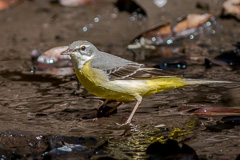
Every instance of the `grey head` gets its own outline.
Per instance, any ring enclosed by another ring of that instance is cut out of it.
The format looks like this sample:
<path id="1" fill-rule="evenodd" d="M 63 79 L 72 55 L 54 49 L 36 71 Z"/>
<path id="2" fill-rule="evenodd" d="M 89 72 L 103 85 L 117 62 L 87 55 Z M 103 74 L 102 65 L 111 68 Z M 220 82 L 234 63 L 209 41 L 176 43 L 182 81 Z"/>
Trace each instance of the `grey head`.
<path id="1" fill-rule="evenodd" d="M 86 41 L 78 40 L 80 41 L 76 41 L 69 45 L 69 47 L 65 52 L 61 53 L 65 55 L 70 55 L 72 59 L 75 69 L 77 69 L 81 70 L 85 63 L 89 61 L 90 60 L 92 60 L 91 65 L 94 68 L 104 70 L 113 70 L 120 67 L 124 66 L 128 64 L 135 64 L 140 66 L 140 64 L 115 56 L 111 54 L 99 51 L 93 44 L 87 41 Z"/>
<path id="2" fill-rule="evenodd" d="M 84 55 L 88 56 L 92 56 L 94 52 L 97 52 L 98 50 L 93 44 L 87 41 L 78 40 L 80 41 L 75 41 L 71 44 L 70 44 L 68 49 L 67 51 L 70 56 L 79 56 L 77 55 L 81 56 L 80 55 L 84 56 Z"/>
<path id="3" fill-rule="evenodd" d="M 97 48 L 91 43 L 87 41 L 78 40 L 80 41 L 75 41 L 71 44 L 69 46 L 67 50 L 62 53 L 63 55 L 67 55 L 71 56 L 73 63 L 75 67 L 76 68 L 81 69 L 85 63 L 89 61 L 89 60 L 93 58 L 96 53 L 99 52 Z"/>

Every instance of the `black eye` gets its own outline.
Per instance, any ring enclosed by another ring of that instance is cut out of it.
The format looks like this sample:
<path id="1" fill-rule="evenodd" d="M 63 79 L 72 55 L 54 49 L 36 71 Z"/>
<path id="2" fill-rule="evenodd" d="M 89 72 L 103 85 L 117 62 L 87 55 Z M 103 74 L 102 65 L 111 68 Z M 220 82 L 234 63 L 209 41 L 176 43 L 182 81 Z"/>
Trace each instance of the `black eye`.
<path id="1" fill-rule="evenodd" d="M 83 45 L 80 49 L 83 51 L 85 51 L 86 47 L 84 46 Z"/>

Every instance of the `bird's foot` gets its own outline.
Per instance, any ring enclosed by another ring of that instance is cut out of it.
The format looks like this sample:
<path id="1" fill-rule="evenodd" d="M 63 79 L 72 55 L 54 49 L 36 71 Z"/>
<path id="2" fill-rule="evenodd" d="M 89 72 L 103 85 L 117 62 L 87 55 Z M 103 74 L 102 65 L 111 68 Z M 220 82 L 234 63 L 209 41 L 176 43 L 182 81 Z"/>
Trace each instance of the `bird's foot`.
<path id="1" fill-rule="evenodd" d="M 122 124 L 116 123 L 118 126 L 132 126 L 134 125 L 130 122 L 132 121 L 128 119 L 125 123 Z"/>
<path id="2" fill-rule="evenodd" d="M 118 123 L 116 123 L 118 127 L 119 126 L 121 127 L 128 126 L 133 126 L 133 124 L 131 123 L 126 123 L 126 122 L 122 124 Z"/>

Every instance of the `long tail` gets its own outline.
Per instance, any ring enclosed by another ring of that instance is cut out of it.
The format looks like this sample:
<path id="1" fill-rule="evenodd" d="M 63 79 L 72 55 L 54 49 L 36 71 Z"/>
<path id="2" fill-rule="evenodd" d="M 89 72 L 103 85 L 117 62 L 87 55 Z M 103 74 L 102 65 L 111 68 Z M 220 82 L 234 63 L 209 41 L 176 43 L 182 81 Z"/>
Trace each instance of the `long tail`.
<path id="1" fill-rule="evenodd" d="M 188 85 L 203 84 L 218 83 L 234 83 L 230 81 L 225 81 L 211 80 L 197 79 L 186 79 L 186 81 L 185 81 Z"/>

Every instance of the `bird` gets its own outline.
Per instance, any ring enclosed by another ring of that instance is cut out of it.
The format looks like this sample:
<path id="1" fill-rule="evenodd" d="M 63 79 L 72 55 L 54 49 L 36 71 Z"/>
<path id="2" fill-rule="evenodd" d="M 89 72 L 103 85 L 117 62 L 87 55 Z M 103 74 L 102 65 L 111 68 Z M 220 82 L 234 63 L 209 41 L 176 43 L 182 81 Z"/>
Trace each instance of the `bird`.
<path id="1" fill-rule="evenodd" d="M 87 41 L 83 40 L 78 40 L 70 44 L 67 50 L 60 53 L 63 55 L 68 55 L 71 57 L 72 61 L 75 71 L 77 77 L 86 90 L 96 96 L 103 98 L 107 100 L 114 100 L 122 102 L 136 100 L 136 103 L 132 111 L 125 124 L 130 124 L 137 109 L 142 101 L 143 97 L 146 97 L 158 92 L 164 91 L 170 89 L 177 88 L 189 85 L 203 84 L 214 83 L 229 83 L 229 81 L 220 81 L 210 80 L 194 79 L 184 78 L 167 71 L 156 68 L 147 67 L 143 64 L 135 62 L 116 56 L 112 54 L 100 51 L 91 43 Z"/>

